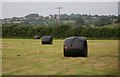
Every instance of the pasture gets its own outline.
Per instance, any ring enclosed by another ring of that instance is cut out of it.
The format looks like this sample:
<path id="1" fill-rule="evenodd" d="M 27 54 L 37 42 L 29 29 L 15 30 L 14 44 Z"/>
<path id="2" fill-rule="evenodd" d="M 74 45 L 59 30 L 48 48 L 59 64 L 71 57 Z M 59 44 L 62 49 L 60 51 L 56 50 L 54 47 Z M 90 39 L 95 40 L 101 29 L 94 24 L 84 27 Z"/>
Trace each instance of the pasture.
<path id="1" fill-rule="evenodd" d="M 64 40 L 54 40 L 52 45 L 43 45 L 41 44 L 41 40 L 29 39 L 3 39 L 2 42 L 2 71 L 3 75 L 111 75 L 118 74 L 118 41 L 116 40 L 88 40 L 88 57 L 84 58 L 85 57 L 64 57 L 63 54 L 63 44 Z"/>

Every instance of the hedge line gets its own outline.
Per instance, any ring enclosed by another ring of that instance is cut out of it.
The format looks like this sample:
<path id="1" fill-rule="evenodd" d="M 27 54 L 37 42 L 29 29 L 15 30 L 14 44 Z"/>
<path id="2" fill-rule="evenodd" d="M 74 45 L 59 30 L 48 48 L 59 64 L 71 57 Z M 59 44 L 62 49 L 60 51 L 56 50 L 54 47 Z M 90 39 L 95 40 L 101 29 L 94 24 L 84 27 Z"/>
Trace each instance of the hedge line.
<path id="1" fill-rule="evenodd" d="M 120 30 L 119 30 L 120 28 L 116 28 L 115 26 L 115 28 L 99 27 L 79 27 L 81 26 L 77 27 L 72 27 L 67 25 L 57 26 L 21 26 L 17 25 L 7 26 L 3 25 L 5 26 L 2 26 L 2 37 L 5 38 L 14 38 L 18 37 L 25 38 L 25 37 L 32 38 L 35 36 L 33 35 L 39 35 L 41 37 L 47 35 L 53 36 L 55 38 L 65 38 L 71 36 L 77 36 L 75 35 L 81 36 L 95 38 L 113 38 L 118 39 L 118 36 L 120 36 Z"/>

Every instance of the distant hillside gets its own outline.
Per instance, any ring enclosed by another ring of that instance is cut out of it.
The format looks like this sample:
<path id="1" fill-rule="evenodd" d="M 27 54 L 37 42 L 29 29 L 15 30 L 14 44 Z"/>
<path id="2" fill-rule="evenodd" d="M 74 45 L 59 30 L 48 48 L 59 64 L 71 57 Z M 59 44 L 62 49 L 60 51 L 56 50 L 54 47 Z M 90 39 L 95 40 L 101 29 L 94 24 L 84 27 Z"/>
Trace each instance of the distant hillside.
<path id="1" fill-rule="evenodd" d="M 111 24 L 120 22 L 120 16 L 110 15 L 108 16 L 104 15 L 98 16 L 100 15 L 92 15 L 88 14 L 90 15 L 84 14 L 75 14 L 73 13 L 69 15 L 67 14 L 61 14 L 59 18 L 59 15 L 55 14 L 54 15 L 44 16 L 37 14 L 29 14 L 23 17 L 19 17 L 7 18 L 2 19 L 2 23 L 5 24 L 24 24 L 31 25 L 36 26 L 34 25 L 45 26 L 50 26 L 59 25 L 59 20 L 60 18 L 60 23 L 61 25 L 65 24 L 67 25 L 71 25 L 75 26 L 73 25 L 82 26 L 91 26 L 89 25 L 96 26 L 102 26 L 109 25 Z"/>

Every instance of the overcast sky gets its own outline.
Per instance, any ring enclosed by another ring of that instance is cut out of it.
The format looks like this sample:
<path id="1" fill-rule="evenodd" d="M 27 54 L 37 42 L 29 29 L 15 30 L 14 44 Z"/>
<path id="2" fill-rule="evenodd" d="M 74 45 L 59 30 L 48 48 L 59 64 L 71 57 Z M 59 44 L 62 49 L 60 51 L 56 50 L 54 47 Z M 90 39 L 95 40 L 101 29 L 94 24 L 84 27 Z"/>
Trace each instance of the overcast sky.
<path id="1" fill-rule="evenodd" d="M 58 14 L 58 10 L 54 8 L 60 6 L 64 8 L 61 11 L 62 14 L 69 14 L 73 13 L 78 14 L 92 14 L 107 15 L 118 15 L 118 2 L 2 2 L 2 18 L 6 18 L 10 17 L 8 18 L 15 17 L 22 17 L 28 14 L 34 13 L 38 13 L 40 15 L 47 16 L 45 15 L 54 14 Z"/>

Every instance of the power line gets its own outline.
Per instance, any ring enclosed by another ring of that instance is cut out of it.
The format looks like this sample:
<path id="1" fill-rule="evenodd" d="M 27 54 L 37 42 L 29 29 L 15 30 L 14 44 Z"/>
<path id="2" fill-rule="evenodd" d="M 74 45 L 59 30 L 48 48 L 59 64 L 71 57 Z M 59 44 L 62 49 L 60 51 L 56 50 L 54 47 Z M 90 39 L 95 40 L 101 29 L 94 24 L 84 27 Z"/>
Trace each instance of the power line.
<path id="1" fill-rule="evenodd" d="M 59 21 L 59 26 L 60 24 L 60 12 L 62 8 L 63 10 L 63 7 L 57 7 L 54 9 L 58 9 Z"/>

